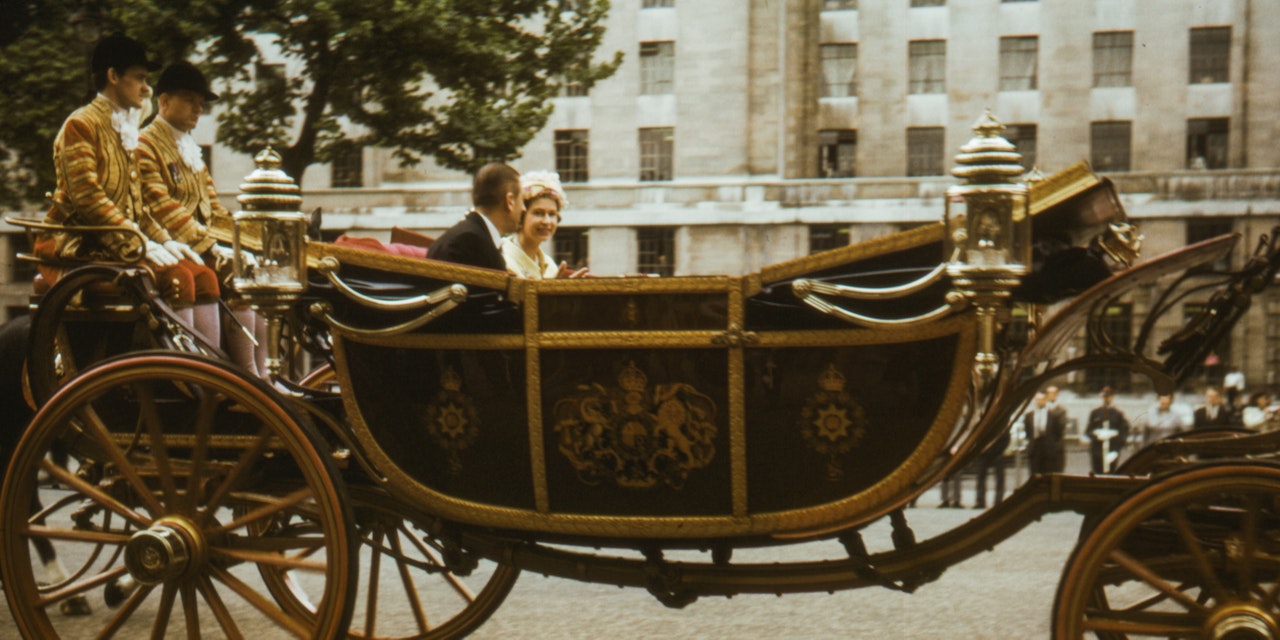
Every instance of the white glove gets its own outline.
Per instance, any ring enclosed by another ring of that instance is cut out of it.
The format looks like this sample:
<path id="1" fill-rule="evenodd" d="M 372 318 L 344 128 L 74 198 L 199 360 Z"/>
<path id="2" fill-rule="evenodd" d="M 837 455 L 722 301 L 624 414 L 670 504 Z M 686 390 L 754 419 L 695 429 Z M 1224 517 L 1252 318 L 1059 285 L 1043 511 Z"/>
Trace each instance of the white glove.
<path id="1" fill-rule="evenodd" d="M 171 240 L 163 243 L 163 247 L 171 254 L 179 259 L 187 259 L 199 264 L 203 264 L 203 259 L 186 244 L 175 240 Z"/>
<path id="2" fill-rule="evenodd" d="M 146 259 L 156 265 L 162 267 L 166 267 L 176 265 L 179 260 L 159 243 L 151 240 L 146 241 Z"/>
<path id="3" fill-rule="evenodd" d="M 215 244 L 210 247 L 210 251 L 214 257 L 222 260 L 231 261 L 234 257 L 234 251 L 230 248 Z"/>

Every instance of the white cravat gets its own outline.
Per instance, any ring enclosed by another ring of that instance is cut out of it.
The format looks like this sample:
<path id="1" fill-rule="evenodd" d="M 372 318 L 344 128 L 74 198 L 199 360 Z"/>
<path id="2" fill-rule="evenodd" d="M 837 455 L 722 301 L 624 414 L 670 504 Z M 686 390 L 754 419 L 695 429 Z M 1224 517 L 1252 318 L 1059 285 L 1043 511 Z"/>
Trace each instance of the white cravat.
<path id="1" fill-rule="evenodd" d="M 193 135 L 189 132 L 185 132 L 178 129 L 166 120 L 162 119 L 170 128 L 173 133 L 178 148 L 179 154 L 186 165 L 194 172 L 198 173 L 204 169 L 205 167 L 200 147 L 195 141 Z"/>
<path id="2" fill-rule="evenodd" d="M 138 147 L 139 132 L 138 123 L 140 110 L 120 108 L 107 97 L 108 102 L 112 105 L 112 128 L 119 134 L 122 146 L 128 151 L 133 152 Z M 99 95 L 105 98 L 103 94 Z"/>

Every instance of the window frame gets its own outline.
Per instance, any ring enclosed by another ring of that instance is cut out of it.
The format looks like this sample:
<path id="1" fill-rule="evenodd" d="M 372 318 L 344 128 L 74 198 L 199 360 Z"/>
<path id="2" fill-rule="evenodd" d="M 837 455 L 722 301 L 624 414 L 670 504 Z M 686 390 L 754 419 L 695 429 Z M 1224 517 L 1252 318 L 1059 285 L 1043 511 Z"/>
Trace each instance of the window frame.
<path id="1" fill-rule="evenodd" d="M 1124 120 L 1105 120 L 1090 122 L 1090 161 L 1094 171 L 1105 172 L 1127 172 L 1132 170 L 1132 121 Z M 1119 137 L 1100 137 L 1100 131 L 1105 133 L 1108 128 L 1118 131 L 1123 127 L 1125 133 L 1123 153 L 1118 153 L 1124 162 L 1103 163 L 1098 161 L 1106 149 L 1100 142 L 1105 142 L 1118 147 Z"/>
<path id="2" fill-rule="evenodd" d="M 857 176 L 857 129 L 825 129 L 818 131 L 818 150 L 819 154 L 818 175 L 822 178 L 851 178 Z M 827 161 L 832 159 L 834 154 L 834 170 L 829 172 L 827 168 L 832 165 Z M 843 149 L 848 153 L 840 153 Z"/>
<path id="3" fill-rule="evenodd" d="M 931 177 L 945 175 L 945 127 L 909 127 L 907 131 L 907 177 Z M 935 139 L 923 140 L 918 137 L 926 134 Z M 930 146 L 926 149 L 917 148 L 925 144 Z"/>
<path id="4" fill-rule="evenodd" d="M 675 272 L 675 264 L 676 243 L 675 234 L 676 228 L 671 226 L 646 226 L 636 228 L 637 253 L 636 262 L 637 273 L 654 274 L 665 277 L 673 276 Z M 663 260 L 663 256 L 669 256 L 668 260 Z"/>
<path id="5" fill-rule="evenodd" d="M 1130 29 L 1120 31 L 1102 31 L 1094 32 L 1092 49 L 1093 63 L 1093 88 L 1113 87 L 1132 87 L 1132 72 L 1134 32 Z M 1115 67 L 1108 70 L 1107 66 Z"/>
<path id="6" fill-rule="evenodd" d="M 908 41 L 908 94 L 946 94 L 946 39 L 924 39 Z M 936 49 L 935 51 L 926 51 L 926 49 Z"/>
<path id="7" fill-rule="evenodd" d="M 1231 50 L 1232 26 L 1214 26 L 1212 27 L 1194 27 L 1189 30 L 1188 75 L 1188 84 L 1230 83 Z"/>
<path id="8" fill-rule="evenodd" d="M 1000 36 L 999 65 L 999 91 L 1038 90 L 1038 62 L 1039 40 L 1038 36 L 1024 36 Z M 1030 64 L 1029 75 L 1025 70 L 1028 57 Z"/>
<path id="9" fill-rule="evenodd" d="M 639 43 L 640 77 L 640 95 L 669 95 L 675 92 L 674 82 L 675 64 L 675 40 L 655 40 L 653 41 L 643 41 Z"/>
<path id="10" fill-rule="evenodd" d="M 820 44 L 821 84 L 820 97 L 827 98 L 857 97 L 857 86 L 858 44 L 854 42 L 833 42 Z M 847 73 L 847 80 L 838 79 Z M 846 55 L 834 55 L 841 52 Z"/>
<path id="11" fill-rule="evenodd" d="M 559 174 L 563 183 L 584 183 L 590 180 L 590 129 L 556 129 L 553 133 L 553 146 L 556 170 Z"/>
<path id="12" fill-rule="evenodd" d="M 640 163 L 639 182 L 656 182 L 669 181 L 674 178 L 674 127 L 641 127 L 639 131 L 639 147 Z M 664 135 L 663 139 L 657 140 L 651 139 L 658 135 Z M 646 172 L 650 172 L 650 177 L 646 177 Z"/>

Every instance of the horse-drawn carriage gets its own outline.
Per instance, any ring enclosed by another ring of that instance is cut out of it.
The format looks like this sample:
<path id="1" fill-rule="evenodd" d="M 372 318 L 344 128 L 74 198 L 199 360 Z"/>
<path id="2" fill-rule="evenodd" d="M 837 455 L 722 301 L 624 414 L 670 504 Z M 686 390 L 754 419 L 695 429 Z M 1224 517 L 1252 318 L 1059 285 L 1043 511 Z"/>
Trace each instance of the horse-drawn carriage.
<path id="1" fill-rule="evenodd" d="M 108 344 L 92 286 L 59 283 L 31 355 L 48 361 L 31 368 L 40 408 L 16 450 L 0 496 L 1 577 L 20 634 L 33 638 L 79 637 L 86 624 L 58 616 L 58 603 L 101 587 L 131 582 L 117 608 L 96 614 L 89 637 L 134 634 L 241 637 L 264 632 L 301 637 L 463 637 L 497 609 L 521 571 L 646 589 L 667 606 L 682 607 L 705 595 L 804 592 L 879 586 L 910 591 L 1052 510 L 1087 514 L 1077 548 L 1064 570 L 1052 625 L 1055 637 L 1280 638 L 1280 467 L 1268 462 L 1275 436 L 1216 432 L 1162 442 L 1135 456 L 1120 475 L 1037 475 L 997 508 L 935 538 L 916 541 L 903 509 L 912 499 L 992 446 L 1037 388 L 1059 374 L 1090 367 L 1117 367 L 1146 374 L 1160 390 L 1171 390 L 1230 327 L 1280 266 L 1278 243 L 1264 239 L 1241 272 L 1215 275 L 1198 270 L 1229 252 L 1237 238 L 1221 237 L 1130 266 L 1137 243 L 1109 183 L 1079 166 L 1026 188 L 1011 147 L 988 126 L 964 151 L 944 222 L 780 264 L 746 276 L 525 281 L 497 272 L 302 241 L 298 213 L 271 211 L 282 201 L 278 175 L 255 184 L 227 239 L 260 255 L 256 268 L 242 264 L 238 284 L 279 329 L 272 345 L 307 346 L 326 365 L 294 383 L 281 357 L 275 387 L 241 373 L 173 324 L 162 301 L 142 294 L 110 309 L 130 337 L 168 335 L 167 350 L 132 351 Z M 1151 291 L 1163 287 L 1135 340 L 1120 343 L 1103 333 L 1099 319 L 1110 302 L 1138 287 Z M 735 549 L 839 540 L 843 557 L 767 564 L 736 562 Z M 1186 290 L 1215 289 L 1203 315 L 1171 326 L 1163 316 Z M 29 546 L 51 541 L 77 570 L 50 585 Z M 859 531 L 884 518 L 893 526 L 893 549 L 869 550 Z M 112 267 L 93 282 L 137 292 L 138 269 Z M 1083 328 L 1095 346 L 1087 356 L 1066 360 L 1063 345 Z M 231 614 L 228 601 L 242 603 L 258 620 Z M 394 608 L 408 626 L 392 629 L 384 614 Z M 702 552 L 706 560 L 671 559 L 676 550 Z"/>

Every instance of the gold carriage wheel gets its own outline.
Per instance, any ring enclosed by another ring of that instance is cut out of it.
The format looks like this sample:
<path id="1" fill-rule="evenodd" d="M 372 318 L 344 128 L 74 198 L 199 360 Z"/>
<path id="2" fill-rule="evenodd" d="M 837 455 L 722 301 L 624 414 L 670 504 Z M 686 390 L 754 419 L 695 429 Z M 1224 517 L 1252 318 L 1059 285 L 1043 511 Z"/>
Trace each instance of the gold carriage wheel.
<path id="1" fill-rule="evenodd" d="M 345 635 L 355 594 L 354 569 L 356 541 L 347 494 L 322 442 L 264 385 L 213 359 L 162 352 L 146 352 L 106 361 L 88 370 L 62 388 L 38 414 L 16 449 L 0 495 L 0 552 L 6 560 L 0 568 L 9 605 L 21 637 L 49 639 L 100 636 L 200 637 L 253 635 L 264 628 L 299 638 L 339 638 Z M 53 542 L 61 558 L 82 559 L 103 546 L 123 552 L 99 555 L 110 559 L 51 593 L 40 590 L 39 561 L 28 548 L 36 538 Z M 287 568 L 316 587 L 316 610 L 311 618 L 299 619 L 275 604 L 257 577 L 266 566 Z M 56 614 L 60 602 L 101 587 L 127 574 L 140 584 L 117 609 L 98 607 L 89 617 L 65 618 Z M 307 530 L 261 535 L 259 523 L 282 517 L 302 517 L 313 525 Z M 36 494 L 48 504 L 62 504 L 66 493 L 81 506 L 69 513 L 46 513 L 36 522 L 28 505 Z M 52 465 L 45 456 L 56 443 L 66 447 L 71 461 L 66 468 Z M 57 479 L 59 487 L 41 489 L 36 477 L 41 470 Z"/>
<path id="2" fill-rule="evenodd" d="M 515 567 L 483 560 L 468 576 L 457 575 L 444 566 L 442 544 L 415 520 L 426 520 L 381 490 L 373 487 L 353 485 L 349 488 L 361 546 L 359 564 L 361 576 L 349 634 L 351 638 L 375 638 L 387 640 L 444 640 L 464 637 L 488 619 L 509 594 L 520 573 Z M 309 594 L 288 572 L 272 566 L 263 566 L 263 580 L 281 605 L 296 616 L 305 617 L 314 615 Z M 307 522 L 276 523 L 282 527 L 307 528 Z"/>
<path id="3" fill-rule="evenodd" d="M 1099 638 L 1109 640 L 1132 638 L 1163 638 L 1256 640 L 1280 638 L 1280 467 L 1263 464 L 1221 464 L 1198 466 L 1156 480 L 1115 506 L 1077 545 L 1064 570 L 1054 605 L 1054 639 Z"/>

